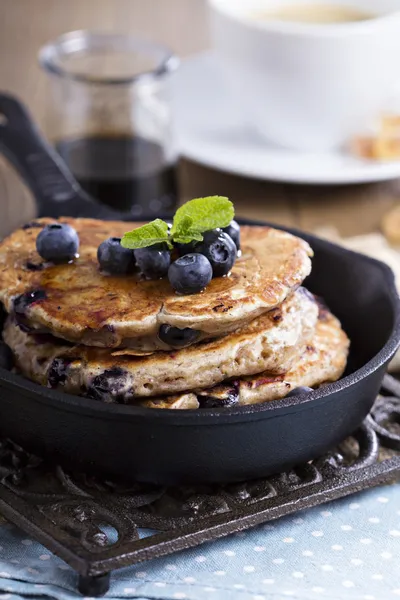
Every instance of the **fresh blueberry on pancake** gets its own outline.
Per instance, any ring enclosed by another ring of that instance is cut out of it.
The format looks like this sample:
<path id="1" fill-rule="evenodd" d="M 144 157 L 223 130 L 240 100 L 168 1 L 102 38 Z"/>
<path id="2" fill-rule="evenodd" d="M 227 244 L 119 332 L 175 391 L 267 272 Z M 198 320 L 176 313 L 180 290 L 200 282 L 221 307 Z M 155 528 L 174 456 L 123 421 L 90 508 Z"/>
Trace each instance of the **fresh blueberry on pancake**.
<path id="1" fill-rule="evenodd" d="M 212 267 L 210 262 L 203 254 L 193 253 L 181 257 L 171 264 L 168 271 L 168 278 L 173 289 L 180 294 L 186 295 L 199 293 L 209 284 L 212 278 Z"/>
<path id="2" fill-rule="evenodd" d="M 120 275 L 132 273 L 135 268 L 135 256 L 133 251 L 122 247 L 121 244 L 121 238 L 117 237 L 110 237 L 99 245 L 97 252 L 97 258 L 101 269 L 112 274 L 116 274 Z"/>
<path id="3" fill-rule="evenodd" d="M 179 257 L 181 257 L 187 254 L 195 253 L 199 251 L 195 249 L 197 245 L 198 247 L 199 243 L 198 241 L 190 241 L 192 242 L 184 243 L 175 243 L 174 246 L 177 252 Z"/>
<path id="4" fill-rule="evenodd" d="M 226 227 L 222 228 L 222 231 L 226 233 L 231 237 L 234 242 L 236 246 L 237 250 L 240 250 L 240 227 L 236 220 L 232 220 L 230 224 Z"/>
<path id="5" fill-rule="evenodd" d="M 235 262 L 237 254 L 237 249 L 234 242 L 230 236 L 219 229 L 205 232 L 203 241 L 197 246 L 197 251 L 204 255 L 209 261 L 212 267 L 213 277 L 220 277 L 229 274 Z"/>
<path id="6" fill-rule="evenodd" d="M 37 251 L 41 257 L 47 261 L 55 263 L 67 263 L 75 257 L 79 248 L 79 237 L 76 231 L 71 225 L 64 223 L 50 223 L 45 226 L 39 234 L 36 240 L 36 245 Z"/>
<path id="7" fill-rule="evenodd" d="M 170 252 L 166 244 L 161 243 L 148 247 L 137 249 L 134 251 L 137 264 L 143 275 L 149 279 L 159 279 L 167 275 L 171 260 Z"/>

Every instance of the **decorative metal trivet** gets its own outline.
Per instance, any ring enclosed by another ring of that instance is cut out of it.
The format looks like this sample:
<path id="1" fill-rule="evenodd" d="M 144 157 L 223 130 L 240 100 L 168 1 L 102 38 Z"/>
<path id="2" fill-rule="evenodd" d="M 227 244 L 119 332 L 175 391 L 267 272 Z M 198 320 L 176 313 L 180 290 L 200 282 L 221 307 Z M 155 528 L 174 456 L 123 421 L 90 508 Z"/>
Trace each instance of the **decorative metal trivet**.
<path id="1" fill-rule="evenodd" d="M 354 435 L 329 454 L 292 470 L 265 479 L 238 484 L 195 487 L 167 488 L 141 484 L 126 486 L 99 480 L 84 474 L 67 472 L 63 468 L 50 465 L 7 440 L 0 443 L 0 512 L 66 562 L 79 574 L 78 590 L 86 596 L 101 596 L 108 590 L 111 572 L 116 569 L 185 549 L 270 520 L 387 482 L 400 478 L 400 382 L 386 375 L 381 394 L 377 399 L 371 413 Z"/>

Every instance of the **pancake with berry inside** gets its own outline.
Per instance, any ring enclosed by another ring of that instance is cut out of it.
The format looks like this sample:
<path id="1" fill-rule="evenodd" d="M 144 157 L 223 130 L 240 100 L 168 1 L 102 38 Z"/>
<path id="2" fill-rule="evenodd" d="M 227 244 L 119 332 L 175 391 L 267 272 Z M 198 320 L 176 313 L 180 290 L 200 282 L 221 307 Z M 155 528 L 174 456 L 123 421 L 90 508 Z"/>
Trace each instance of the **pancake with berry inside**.
<path id="1" fill-rule="evenodd" d="M 225 408 L 255 404 L 281 399 L 288 396 L 303 396 L 322 385 L 336 381 L 342 376 L 346 366 L 349 348 L 349 339 L 341 327 L 340 322 L 326 308 L 320 306 L 318 323 L 312 340 L 306 345 L 298 359 L 287 372 L 276 374 L 266 371 L 256 375 L 243 377 L 224 382 L 214 387 L 164 397 L 143 399 L 134 404 L 148 408 L 171 409 L 186 409 Z"/>
<path id="2" fill-rule="evenodd" d="M 306 350 L 307 345 L 312 343 L 318 318 L 318 307 L 314 297 L 303 288 L 299 288 L 277 308 L 271 310 L 256 318 L 249 324 L 226 336 L 172 352 L 157 352 L 147 356 L 131 356 L 124 351 L 68 344 L 59 338 L 50 335 L 32 334 L 24 332 L 11 316 L 6 323 L 3 334 L 4 341 L 12 350 L 18 371 L 28 378 L 47 387 L 108 402 L 130 403 L 136 398 L 178 393 L 218 384 L 229 378 L 235 378 L 265 371 L 277 374 L 288 371 Z"/>
<path id="3" fill-rule="evenodd" d="M 108 348 L 127 348 L 137 354 L 182 348 L 209 338 L 217 337 L 231 332 L 279 305 L 298 288 L 311 270 L 312 250 L 305 241 L 289 233 L 264 226 L 240 226 L 240 249 L 239 253 L 239 228 L 234 221 L 223 229 L 215 227 L 200 235 L 190 227 L 193 220 L 186 215 L 182 222 L 187 230 L 176 235 L 176 241 L 170 242 L 167 224 L 149 224 L 143 229 L 143 224 L 87 219 L 62 218 L 56 221 L 47 218 L 39 219 L 15 231 L 0 243 L 0 300 L 24 330 L 37 333 L 48 333 L 73 343 Z M 124 247 L 121 242 L 128 229 L 140 232 L 134 241 L 135 249 Z M 153 236 L 150 247 L 137 247 L 150 242 L 142 239 L 150 231 Z"/>

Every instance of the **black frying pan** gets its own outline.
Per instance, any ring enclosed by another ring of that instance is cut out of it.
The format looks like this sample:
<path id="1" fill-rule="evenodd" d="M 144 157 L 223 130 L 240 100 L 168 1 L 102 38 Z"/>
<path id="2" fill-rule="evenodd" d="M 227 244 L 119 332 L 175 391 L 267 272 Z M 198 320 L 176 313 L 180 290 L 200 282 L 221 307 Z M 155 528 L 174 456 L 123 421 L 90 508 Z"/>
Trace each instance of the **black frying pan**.
<path id="1" fill-rule="evenodd" d="M 241 408 L 174 411 L 105 404 L 93 400 L 66 395 L 37 385 L 0 368 L 0 432 L 36 453 L 46 455 L 61 463 L 124 479 L 173 484 L 184 482 L 223 482 L 255 478 L 283 470 L 318 456 L 334 446 L 355 430 L 368 413 L 379 389 L 386 366 L 400 343 L 400 309 L 392 272 L 380 262 L 346 250 L 310 235 L 294 232 L 308 241 L 314 249 L 313 271 L 306 283 L 310 290 L 324 298 L 332 310 L 340 319 L 351 340 L 349 366 L 344 378 L 309 394 Z M 3 149 L 35 193 L 41 213 L 48 209 L 54 214 L 54 189 L 62 189 L 68 199 L 56 205 L 56 214 L 71 214 L 98 215 L 98 205 L 82 193 L 71 175 L 56 155 L 38 136 L 26 113 L 10 99 L 0 99 L 0 109 L 9 120 L 0 132 Z M 51 174 L 51 182 L 43 176 L 44 164 Z M 102 215 L 111 216 L 108 208 Z"/>
<path id="2" fill-rule="evenodd" d="M 22 103 L 11 96 L 6 94 L 0 94 L 0 150 L 16 168 L 34 195 L 37 204 L 38 216 L 50 216 L 95 217 L 101 219 L 119 219 L 127 216 L 98 203 L 84 192 L 54 148 L 43 138 Z"/>

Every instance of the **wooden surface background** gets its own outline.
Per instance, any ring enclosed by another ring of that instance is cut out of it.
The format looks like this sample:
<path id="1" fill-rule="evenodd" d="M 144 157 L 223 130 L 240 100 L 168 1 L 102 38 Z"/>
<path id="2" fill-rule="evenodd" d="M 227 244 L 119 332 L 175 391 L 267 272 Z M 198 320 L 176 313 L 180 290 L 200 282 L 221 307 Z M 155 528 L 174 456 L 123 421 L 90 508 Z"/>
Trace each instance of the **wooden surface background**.
<path id="1" fill-rule="evenodd" d="M 138 33 L 168 45 L 182 58 L 209 48 L 206 0 L 0 0 L 0 86 L 2 90 L 14 93 L 27 103 L 38 122 L 43 125 L 46 108 L 46 77 L 37 65 L 37 52 L 44 43 L 67 31 L 81 29 Z M 253 180 L 217 172 L 182 159 L 180 167 L 180 175 L 182 199 L 215 193 L 226 194 L 234 201 L 239 214 L 255 218 L 261 218 L 310 230 L 326 224 L 335 225 L 344 236 L 377 230 L 382 216 L 400 197 L 400 186 L 398 182 L 339 187 L 301 186 Z M 8 164 L 0 156 L 0 236 L 32 217 L 34 210 L 32 198 Z"/>

